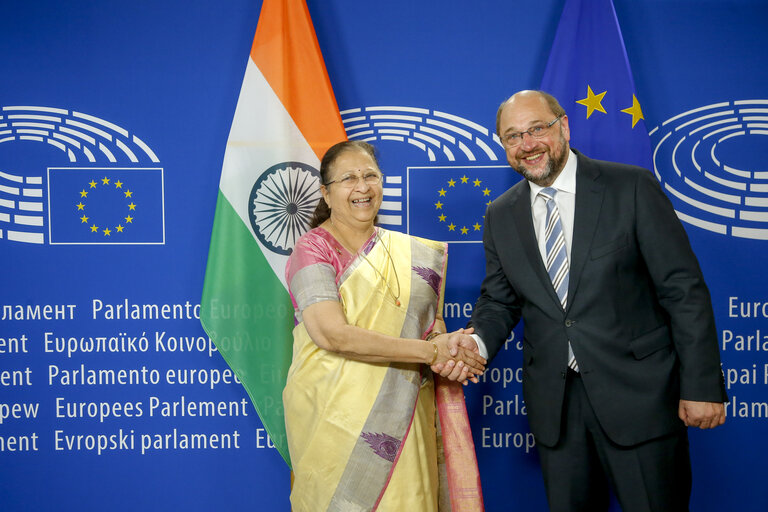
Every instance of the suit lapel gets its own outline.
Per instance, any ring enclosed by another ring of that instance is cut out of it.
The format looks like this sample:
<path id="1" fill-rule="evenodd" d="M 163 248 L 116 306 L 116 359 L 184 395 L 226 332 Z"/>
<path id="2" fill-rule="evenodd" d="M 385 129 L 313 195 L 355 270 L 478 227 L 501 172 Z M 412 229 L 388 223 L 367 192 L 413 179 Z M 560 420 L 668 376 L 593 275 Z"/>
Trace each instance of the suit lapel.
<path id="1" fill-rule="evenodd" d="M 577 155 L 576 196 L 569 280 L 568 301 L 567 310 L 571 305 L 575 297 L 582 272 L 589 254 L 603 201 L 605 190 L 604 184 L 600 180 L 600 172 L 590 160 L 574 150 Z"/>

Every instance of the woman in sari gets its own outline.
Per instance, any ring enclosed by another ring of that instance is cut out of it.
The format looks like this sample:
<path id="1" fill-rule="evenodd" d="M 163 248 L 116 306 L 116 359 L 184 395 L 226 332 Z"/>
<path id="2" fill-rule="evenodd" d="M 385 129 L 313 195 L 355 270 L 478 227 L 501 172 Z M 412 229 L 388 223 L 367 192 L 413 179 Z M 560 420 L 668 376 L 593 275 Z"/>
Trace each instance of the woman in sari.
<path id="1" fill-rule="evenodd" d="M 383 196 L 382 179 L 373 147 L 362 141 L 341 142 L 328 150 L 321 162 L 322 197 L 309 230 L 297 243 L 287 265 L 286 275 L 295 311 L 293 358 L 283 396 L 289 449 L 294 473 L 291 501 L 294 512 L 319 511 L 482 511 L 479 476 L 461 386 L 484 371 L 485 360 L 472 350 L 460 348 L 451 353 L 447 343 L 467 334 L 462 331 L 447 334 L 442 314 L 447 244 L 413 237 L 373 226 Z M 431 373 L 429 366 L 454 364 L 449 381 Z"/>

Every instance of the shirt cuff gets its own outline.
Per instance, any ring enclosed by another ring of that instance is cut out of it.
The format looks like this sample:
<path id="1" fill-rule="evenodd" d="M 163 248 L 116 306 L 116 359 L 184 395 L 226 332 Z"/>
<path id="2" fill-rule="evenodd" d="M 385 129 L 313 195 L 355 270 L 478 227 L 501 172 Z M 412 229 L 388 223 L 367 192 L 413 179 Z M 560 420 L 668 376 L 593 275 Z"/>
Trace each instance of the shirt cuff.
<path id="1" fill-rule="evenodd" d="M 488 351 L 486 346 L 478 334 L 473 334 L 469 335 L 474 339 L 478 347 L 480 355 L 487 360 L 488 358 Z"/>

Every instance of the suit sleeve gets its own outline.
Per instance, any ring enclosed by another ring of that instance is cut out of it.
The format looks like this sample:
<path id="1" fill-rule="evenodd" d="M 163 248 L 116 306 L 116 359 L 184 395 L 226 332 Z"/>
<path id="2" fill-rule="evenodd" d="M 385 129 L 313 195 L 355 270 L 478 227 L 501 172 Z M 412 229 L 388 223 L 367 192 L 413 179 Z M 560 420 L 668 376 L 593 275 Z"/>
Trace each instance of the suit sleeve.
<path id="1" fill-rule="evenodd" d="M 697 401 L 723 402 L 728 400 L 723 381 L 717 335 L 710 295 L 697 260 L 691 248 L 687 235 L 670 202 L 650 172 L 639 172 L 636 184 L 636 229 L 639 246 L 655 287 L 658 301 L 668 316 L 672 339 L 680 364 L 681 399 Z"/>
<path id="2" fill-rule="evenodd" d="M 488 358 L 489 362 L 496 355 L 521 317 L 521 310 L 520 301 L 505 274 L 497 250 L 492 225 L 492 215 L 493 205 L 486 210 L 483 240 L 486 262 L 486 275 L 482 283 L 480 296 L 476 302 L 470 322 L 468 326 L 473 327 L 488 349 Z"/>

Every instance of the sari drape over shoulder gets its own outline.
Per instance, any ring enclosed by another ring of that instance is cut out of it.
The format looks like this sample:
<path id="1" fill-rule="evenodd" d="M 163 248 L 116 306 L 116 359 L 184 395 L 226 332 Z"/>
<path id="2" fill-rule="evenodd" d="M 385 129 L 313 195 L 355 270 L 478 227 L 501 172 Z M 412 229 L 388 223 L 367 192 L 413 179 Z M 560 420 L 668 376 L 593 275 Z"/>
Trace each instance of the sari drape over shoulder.
<path id="1" fill-rule="evenodd" d="M 309 337 L 300 314 L 308 305 L 325 300 L 340 301 L 349 324 L 397 337 L 423 339 L 432 328 L 443 305 L 447 245 L 378 228 L 357 255 L 349 254 L 326 230 L 316 227 L 299 240 L 285 270 L 298 321 L 294 331 L 293 359 L 283 396 L 289 448 L 295 477 L 290 500 L 295 512 L 326 510 L 331 511 L 405 510 L 432 511 L 475 511 L 483 509 L 478 470 L 461 385 L 434 378 L 427 365 L 400 363 L 364 363 L 321 349 Z"/>

